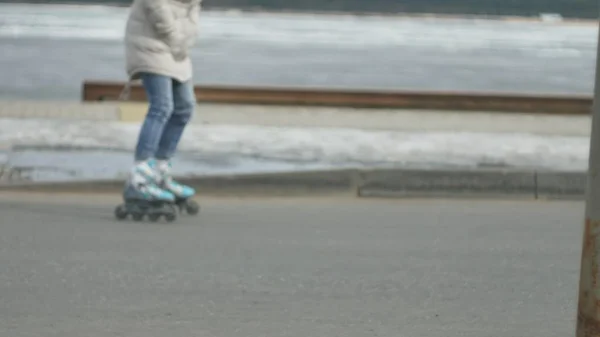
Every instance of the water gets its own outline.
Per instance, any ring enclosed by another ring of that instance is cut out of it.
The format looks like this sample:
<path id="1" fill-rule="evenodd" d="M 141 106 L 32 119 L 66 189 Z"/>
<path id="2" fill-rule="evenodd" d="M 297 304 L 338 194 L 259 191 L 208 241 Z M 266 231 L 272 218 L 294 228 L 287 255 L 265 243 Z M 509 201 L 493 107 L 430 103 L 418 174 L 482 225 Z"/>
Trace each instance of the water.
<path id="1" fill-rule="evenodd" d="M 267 14 L 230 12 L 203 12 L 199 29 L 200 39 L 192 54 L 195 67 L 195 81 L 200 84 L 341 87 L 377 89 L 504 91 L 515 92 L 590 94 L 593 87 L 596 40 L 595 24 L 540 22 L 509 22 L 475 19 L 453 19 Z M 5 80 L 0 82 L 0 98 L 55 99 L 80 99 L 81 84 L 85 79 L 125 80 L 122 39 L 128 8 L 93 6 L 0 4 L 0 70 Z"/>

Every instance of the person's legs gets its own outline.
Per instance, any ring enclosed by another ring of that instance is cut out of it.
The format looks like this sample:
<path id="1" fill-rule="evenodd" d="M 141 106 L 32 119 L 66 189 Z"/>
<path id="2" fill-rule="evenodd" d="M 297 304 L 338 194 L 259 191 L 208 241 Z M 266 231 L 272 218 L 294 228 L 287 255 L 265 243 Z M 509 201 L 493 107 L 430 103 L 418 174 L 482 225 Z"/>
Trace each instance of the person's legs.
<path id="1" fill-rule="evenodd" d="M 173 113 L 170 118 L 165 127 L 156 152 L 157 166 L 163 181 L 163 187 L 171 192 L 180 198 L 190 198 L 195 192 L 192 188 L 178 183 L 174 181 L 169 174 L 170 166 L 169 162 L 175 153 L 185 128 L 191 118 L 195 108 L 196 102 L 193 85 L 191 81 L 181 83 L 173 80 L 173 98 L 174 108 Z"/>
<path id="2" fill-rule="evenodd" d="M 149 108 L 143 124 L 140 131 L 135 152 L 135 162 L 141 162 L 156 157 L 162 139 L 174 110 L 173 82 L 171 78 L 165 76 L 153 74 L 142 74 L 142 83 L 148 98 Z"/>
<path id="3" fill-rule="evenodd" d="M 143 86 L 148 97 L 149 107 L 147 114 L 140 130 L 134 156 L 135 164 L 130 173 L 129 180 L 124 192 L 125 198 L 130 199 L 137 198 L 148 199 L 174 200 L 174 194 L 164 190 L 157 185 L 161 179 L 161 175 L 158 173 L 154 159 L 164 130 L 167 123 L 173 112 L 174 103 L 173 103 L 172 80 L 168 77 L 160 75 L 146 73 L 141 76 Z"/>
<path id="4" fill-rule="evenodd" d="M 172 92 L 173 112 L 165 126 L 157 148 L 155 158 L 160 161 L 169 161 L 173 156 L 176 150 L 184 130 L 190 120 L 195 108 L 196 102 L 193 86 L 191 81 L 181 83 L 176 81 L 172 81 Z"/>

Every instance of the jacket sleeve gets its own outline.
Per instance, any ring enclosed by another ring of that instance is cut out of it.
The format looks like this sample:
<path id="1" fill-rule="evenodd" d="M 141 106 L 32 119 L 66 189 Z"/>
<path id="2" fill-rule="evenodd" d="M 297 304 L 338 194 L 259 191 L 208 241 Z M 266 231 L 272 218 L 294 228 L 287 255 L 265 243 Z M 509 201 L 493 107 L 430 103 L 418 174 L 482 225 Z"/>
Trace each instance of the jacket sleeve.
<path id="1" fill-rule="evenodd" d="M 168 5 L 167 0 L 143 0 L 142 2 L 152 24 L 157 33 L 167 38 L 167 39 L 171 39 L 176 33 L 175 19 L 174 19 Z"/>

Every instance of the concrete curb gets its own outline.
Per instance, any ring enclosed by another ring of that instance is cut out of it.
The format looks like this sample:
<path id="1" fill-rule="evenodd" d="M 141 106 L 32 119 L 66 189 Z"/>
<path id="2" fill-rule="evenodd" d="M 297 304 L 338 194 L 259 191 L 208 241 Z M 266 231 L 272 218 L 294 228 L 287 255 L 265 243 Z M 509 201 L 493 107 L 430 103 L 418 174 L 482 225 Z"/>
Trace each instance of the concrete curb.
<path id="1" fill-rule="evenodd" d="M 542 172 L 527 170 L 498 170 L 492 169 L 460 170 L 375 169 L 357 170 L 348 169 L 344 170 L 332 170 L 255 174 L 240 174 L 211 176 L 181 177 L 180 181 L 197 189 L 199 195 L 230 196 L 282 196 L 341 195 L 368 198 L 391 198 L 444 197 L 534 199 L 557 199 L 580 200 L 584 198 L 587 176 L 585 172 Z M 13 184 L 0 185 L 0 191 L 19 191 L 65 193 L 120 193 L 123 186 L 123 180 L 99 180 L 95 181 L 83 181 Z"/>
<path id="2" fill-rule="evenodd" d="M 179 181 L 195 188 L 199 194 L 210 195 L 269 195 L 273 196 L 300 195 L 348 195 L 356 193 L 357 185 L 357 172 L 353 170 L 334 170 L 330 171 L 314 171 L 287 173 L 241 174 L 188 177 L 179 177 Z M 10 184 L 0 185 L 0 191 L 20 191 L 64 193 L 119 193 L 123 187 L 123 180 L 87 180 L 81 181 Z"/>

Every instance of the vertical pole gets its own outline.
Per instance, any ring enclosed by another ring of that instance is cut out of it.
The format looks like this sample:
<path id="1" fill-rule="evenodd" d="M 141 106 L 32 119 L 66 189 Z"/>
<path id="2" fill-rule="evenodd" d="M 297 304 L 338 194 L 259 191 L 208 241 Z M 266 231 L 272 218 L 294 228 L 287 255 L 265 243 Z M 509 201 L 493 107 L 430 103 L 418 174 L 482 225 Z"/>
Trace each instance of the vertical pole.
<path id="1" fill-rule="evenodd" d="M 590 148 L 586 197 L 584 234 L 582 249 L 578 300 L 576 337 L 600 337 L 600 235 L 600 179 L 599 175 L 600 171 L 600 28 L 599 26 L 594 89 L 594 97 L 592 109 L 592 129 L 590 143 Z"/>

